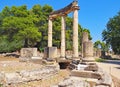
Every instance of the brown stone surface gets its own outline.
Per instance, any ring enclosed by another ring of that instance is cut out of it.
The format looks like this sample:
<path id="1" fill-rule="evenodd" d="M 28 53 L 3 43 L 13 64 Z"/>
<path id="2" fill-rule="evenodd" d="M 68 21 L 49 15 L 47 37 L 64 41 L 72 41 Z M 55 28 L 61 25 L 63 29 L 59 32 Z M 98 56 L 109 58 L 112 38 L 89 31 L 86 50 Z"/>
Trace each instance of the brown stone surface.
<path id="1" fill-rule="evenodd" d="M 88 32 L 83 32 L 82 39 L 82 43 L 90 41 L 88 39 Z"/>
<path id="2" fill-rule="evenodd" d="M 83 49 L 84 47 L 83 52 L 83 57 L 93 57 L 93 43 L 90 41 L 86 42 L 83 43 Z"/>
<path id="3" fill-rule="evenodd" d="M 78 2 L 76 1 L 75 1 L 71 3 L 67 6 L 61 9 L 50 13 L 50 17 L 55 18 L 59 16 L 62 16 L 64 14 L 68 14 L 72 11 L 76 9 L 79 10 Z"/>
<path id="4" fill-rule="evenodd" d="M 99 49 L 94 49 L 94 56 L 97 57 L 101 57 L 102 53 L 101 55 L 101 50 Z"/>

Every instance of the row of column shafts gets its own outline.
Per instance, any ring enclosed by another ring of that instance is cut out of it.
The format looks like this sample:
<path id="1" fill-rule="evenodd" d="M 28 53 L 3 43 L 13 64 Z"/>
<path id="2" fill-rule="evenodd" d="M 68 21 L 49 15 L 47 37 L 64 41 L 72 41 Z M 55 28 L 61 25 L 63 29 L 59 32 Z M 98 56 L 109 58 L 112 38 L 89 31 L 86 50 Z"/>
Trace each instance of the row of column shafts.
<path id="1" fill-rule="evenodd" d="M 75 9 L 73 12 L 73 58 L 78 58 L 78 9 Z M 66 28 L 65 20 L 65 15 L 61 16 L 61 58 L 65 58 L 65 26 Z M 52 47 L 52 18 L 49 18 L 48 25 L 48 47 Z"/>

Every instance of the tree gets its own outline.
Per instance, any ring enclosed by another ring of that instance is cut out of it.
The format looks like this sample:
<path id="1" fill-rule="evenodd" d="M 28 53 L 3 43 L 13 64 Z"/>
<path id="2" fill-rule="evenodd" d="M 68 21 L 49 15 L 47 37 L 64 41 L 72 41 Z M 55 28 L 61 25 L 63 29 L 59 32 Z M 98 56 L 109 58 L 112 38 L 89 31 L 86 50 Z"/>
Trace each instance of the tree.
<path id="1" fill-rule="evenodd" d="M 36 16 L 35 19 L 36 17 L 36 21 L 34 23 L 36 27 L 37 27 L 39 32 L 41 32 L 41 37 L 42 35 L 41 40 L 42 41 L 37 42 L 36 48 L 37 47 L 40 49 L 44 49 L 42 48 L 47 47 L 47 44 L 48 40 L 47 42 L 48 38 L 48 17 L 49 15 L 47 14 L 51 14 L 49 13 L 53 11 L 52 7 L 48 5 L 44 5 L 43 7 L 40 5 L 34 5 L 31 10 L 31 14 Z"/>
<path id="2" fill-rule="evenodd" d="M 115 54 L 120 54 L 120 11 L 117 15 L 112 18 L 110 18 L 107 24 L 107 28 L 102 32 L 103 41 L 106 41 L 106 43 L 111 45 L 111 47 Z"/>
<path id="3" fill-rule="evenodd" d="M 23 47 L 36 47 L 43 51 L 44 47 L 47 47 L 48 37 L 48 19 L 49 15 L 53 10 L 53 8 L 51 6 L 47 5 L 42 6 L 38 4 L 36 5 L 35 5 L 29 10 L 28 10 L 26 5 L 18 6 L 14 6 L 10 7 L 6 6 L 0 13 L 0 48 L 0 52 L 10 52 L 18 50 L 22 48 Z M 53 24 L 53 46 L 55 46 L 58 48 L 60 48 L 61 42 L 61 17 L 57 17 L 59 18 L 54 19 Z M 67 50 L 72 50 L 72 42 L 73 44 L 72 39 L 73 33 L 73 19 L 69 17 L 66 17 L 66 46 Z M 79 23 L 78 27 L 79 49 L 80 51 L 81 49 L 81 45 L 82 31 L 84 30 Z M 90 35 L 90 31 L 86 29 L 86 30 L 89 34 L 89 37 L 91 37 Z"/>
<path id="4" fill-rule="evenodd" d="M 98 42 L 97 40 L 94 44 L 94 48 L 99 49 L 100 49 L 105 52 L 108 52 L 110 47 L 109 44 L 104 43 L 106 42 L 102 42 L 98 40 Z"/>
<path id="5" fill-rule="evenodd" d="M 8 36 L 8 38 L 7 39 L 11 42 L 15 40 L 22 41 L 23 41 L 24 45 L 24 47 L 32 47 L 34 46 L 36 42 L 40 41 L 41 35 L 41 34 L 42 33 L 38 32 L 38 28 L 34 26 L 36 25 L 34 23 L 35 19 L 34 15 L 32 15 L 28 14 L 27 8 L 26 6 L 22 6 L 18 7 L 13 6 L 11 9 L 11 16 L 9 16 L 3 19 L 2 28 L 3 26 L 4 34 Z"/>
<path id="6" fill-rule="evenodd" d="M 84 29 L 83 27 L 82 32 L 88 32 L 88 39 L 91 40 L 92 40 L 92 37 L 91 37 L 89 29 Z"/>
<path id="7" fill-rule="evenodd" d="M 94 48 L 99 49 L 101 48 L 101 40 L 100 42 L 99 40 L 94 43 Z"/>

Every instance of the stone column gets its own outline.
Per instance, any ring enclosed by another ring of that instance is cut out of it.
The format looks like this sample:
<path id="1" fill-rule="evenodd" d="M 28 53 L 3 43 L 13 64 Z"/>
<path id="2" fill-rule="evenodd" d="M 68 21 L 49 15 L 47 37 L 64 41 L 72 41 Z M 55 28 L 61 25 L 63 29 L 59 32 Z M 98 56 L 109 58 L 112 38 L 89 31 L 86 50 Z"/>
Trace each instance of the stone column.
<path id="1" fill-rule="evenodd" d="M 65 58 L 65 16 L 62 16 L 61 19 L 61 58 Z"/>
<path id="2" fill-rule="evenodd" d="M 88 32 L 85 32 L 85 30 L 82 34 L 82 57 L 85 57 L 83 56 L 84 54 L 83 52 L 85 48 L 83 47 L 84 43 L 89 41 L 88 38 Z"/>
<path id="3" fill-rule="evenodd" d="M 53 19 L 49 18 L 48 25 L 48 47 L 52 47 L 52 20 Z"/>
<path id="4" fill-rule="evenodd" d="M 73 58 L 77 58 L 78 56 L 78 11 L 79 10 L 75 9 L 73 15 Z"/>

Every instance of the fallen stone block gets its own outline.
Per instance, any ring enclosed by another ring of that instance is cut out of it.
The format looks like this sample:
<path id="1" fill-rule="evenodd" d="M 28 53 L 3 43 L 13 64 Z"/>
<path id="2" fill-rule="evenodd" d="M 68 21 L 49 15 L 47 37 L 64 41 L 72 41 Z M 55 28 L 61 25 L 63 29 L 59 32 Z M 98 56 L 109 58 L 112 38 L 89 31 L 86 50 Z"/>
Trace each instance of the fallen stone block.
<path id="1" fill-rule="evenodd" d="M 71 73 L 72 77 L 73 76 L 81 77 L 88 78 L 101 79 L 102 77 L 102 75 L 100 73 L 88 71 L 82 71 L 76 70 L 72 70 Z"/>
<path id="2" fill-rule="evenodd" d="M 5 73 L 5 80 L 6 84 L 11 84 L 18 83 L 22 82 L 22 77 L 17 73 Z"/>

